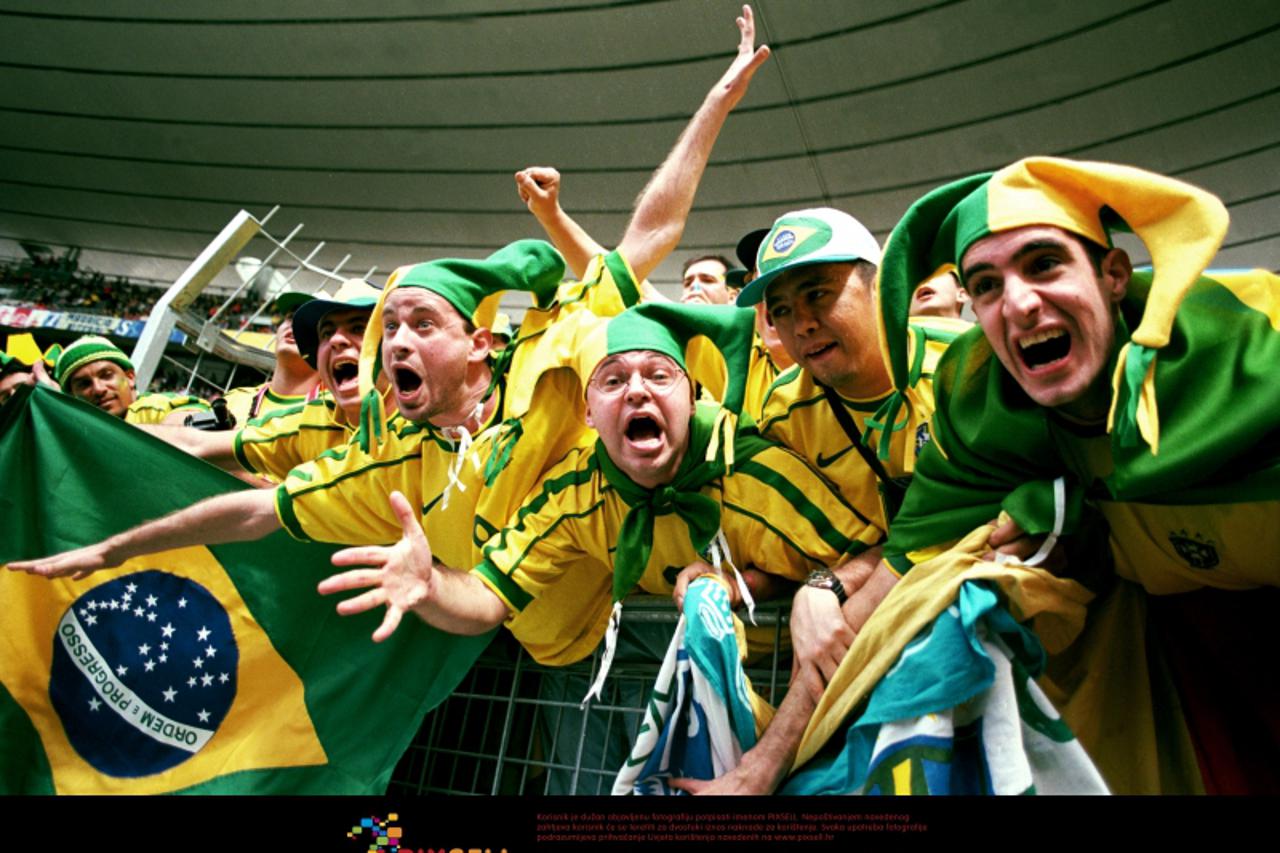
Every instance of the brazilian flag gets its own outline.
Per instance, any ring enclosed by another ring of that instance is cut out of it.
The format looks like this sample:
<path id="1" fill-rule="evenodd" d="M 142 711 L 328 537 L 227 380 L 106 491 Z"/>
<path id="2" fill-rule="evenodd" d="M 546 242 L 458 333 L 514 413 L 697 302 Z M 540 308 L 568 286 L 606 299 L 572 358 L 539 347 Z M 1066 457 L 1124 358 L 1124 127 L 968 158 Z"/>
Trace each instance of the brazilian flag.
<path id="1" fill-rule="evenodd" d="M 451 692 L 492 637 L 456 637 L 407 618 L 390 640 L 377 646 L 369 639 L 382 613 L 340 618 L 314 586 L 330 572 L 331 547 L 297 543 L 281 531 L 257 542 L 179 549 L 139 558 L 76 582 L 0 570 L 0 793 L 153 793 L 380 794 L 425 714 Z M 38 387 L 21 389 L 0 411 L 0 563 L 51 554 L 94 542 L 212 495 L 245 487 L 238 480 L 68 396 Z"/>

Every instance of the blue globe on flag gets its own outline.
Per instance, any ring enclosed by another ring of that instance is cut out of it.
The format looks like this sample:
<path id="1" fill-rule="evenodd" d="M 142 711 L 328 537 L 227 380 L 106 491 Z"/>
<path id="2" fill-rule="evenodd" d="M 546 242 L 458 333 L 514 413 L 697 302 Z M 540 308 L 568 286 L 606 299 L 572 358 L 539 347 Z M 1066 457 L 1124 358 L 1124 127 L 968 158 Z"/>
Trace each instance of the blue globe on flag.
<path id="1" fill-rule="evenodd" d="M 143 570 L 111 580 L 81 595 L 63 614 L 55 630 L 49 693 L 70 742 L 83 759 L 104 774 L 120 777 L 139 777 L 163 772 L 193 757 L 208 743 L 228 713 L 235 698 L 239 654 L 226 611 L 207 589 L 195 582 L 161 570 Z"/>

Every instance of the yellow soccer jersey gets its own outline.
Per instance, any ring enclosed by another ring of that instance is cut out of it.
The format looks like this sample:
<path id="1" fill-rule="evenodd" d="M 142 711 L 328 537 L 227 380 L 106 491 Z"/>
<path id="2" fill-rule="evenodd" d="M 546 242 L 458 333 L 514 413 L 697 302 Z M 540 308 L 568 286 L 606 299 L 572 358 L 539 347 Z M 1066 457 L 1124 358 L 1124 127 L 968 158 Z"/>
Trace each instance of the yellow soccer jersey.
<path id="1" fill-rule="evenodd" d="M 263 383 L 257 386 L 248 386 L 233 388 L 227 391 L 222 398 L 226 402 L 228 410 L 235 418 L 236 426 L 241 429 L 252 420 L 282 409 L 304 404 L 307 400 L 306 395 L 282 395 L 271 391 L 267 384 Z"/>
<path id="2" fill-rule="evenodd" d="M 507 626 L 536 659 L 569 663 L 591 653 L 605 633 L 612 601 L 612 553 L 629 506 L 603 476 L 594 447 L 577 449 L 551 471 L 508 527 L 484 548 L 484 558 L 473 570 L 512 610 Z M 835 489 L 794 453 L 777 446 L 764 449 L 701 492 L 721 504 L 721 524 L 733 562 L 740 568 L 750 567 L 800 581 L 814 568 L 834 566 L 881 541 L 881 532 L 845 502 Z M 674 513 L 655 518 L 652 555 L 637 586 L 647 593 L 670 595 L 678 572 L 701 557 L 693 549 L 685 523 Z"/>
<path id="3" fill-rule="evenodd" d="M 766 398 L 760 420 L 761 434 L 797 452 L 839 487 L 844 497 L 885 532 L 889 528 L 877 478 L 853 444 L 831 410 L 827 399 L 812 374 L 796 365 L 781 374 Z M 892 435 L 889 457 L 882 462 L 890 478 L 910 477 L 914 470 L 916 453 L 929 440 L 928 421 L 934 410 L 932 387 L 934 367 L 951 340 L 972 325 L 964 321 L 939 318 L 912 318 L 910 356 L 912 362 L 921 359 L 920 379 L 906 392 L 911 405 L 908 423 Z M 888 395 L 869 400 L 841 400 L 855 425 L 865 436 L 867 420 L 876 413 Z M 883 433 L 874 433 L 869 449 L 877 453 Z"/>
<path id="4" fill-rule="evenodd" d="M 421 511 L 424 529 L 436 559 L 445 565 L 462 569 L 478 563 L 481 547 L 506 524 L 548 470 L 574 448 L 589 446 L 596 437 L 584 422 L 585 401 L 575 372 L 539 349 L 537 340 L 574 312 L 586 309 L 602 317 L 622 311 L 638 294 L 629 266 L 617 251 L 595 259 L 584 281 L 561 284 L 554 307 L 530 310 L 522 323 L 506 378 L 502 399 L 460 466 L 453 443 L 440 429 L 391 418 L 385 438 L 365 450 L 356 442 L 328 451 L 290 472 L 277 493 L 277 513 L 283 526 L 298 538 L 349 544 L 386 544 L 397 541 L 403 533 L 388 503 L 389 492 L 398 489 Z M 461 482 L 450 489 L 446 508 L 444 496 L 452 466 Z M 514 398 L 520 397 L 518 418 L 510 418 Z"/>
<path id="5" fill-rule="evenodd" d="M 233 448 L 237 461 L 246 471 L 263 475 L 281 483 L 293 468 L 347 442 L 353 433 L 352 428 L 346 425 L 331 396 L 323 394 L 316 399 L 300 405 L 280 409 L 250 421 L 233 439 Z"/>
<path id="6" fill-rule="evenodd" d="M 774 383 L 782 372 L 773 359 L 768 348 L 757 333 L 754 337 L 750 365 L 746 382 L 743 411 L 759 423 L 762 415 L 765 401 Z"/>
<path id="7" fill-rule="evenodd" d="M 450 490 L 446 507 L 443 493 L 450 482 L 449 471 L 457 458 L 456 445 L 443 430 L 428 425 L 411 423 L 398 416 L 389 421 L 384 442 L 366 452 L 356 441 L 318 453 L 316 458 L 292 470 L 277 491 L 277 513 L 283 526 L 298 539 L 353 544 L 393 544 L 403 533 L 388 503 L 390 491 L 399 490 L 419 510 L 434 557 L 445 565 L 461 568 L 475 565 L 482 546 L 517 509 L 548 467 L 575 447 L 595 440 L 580 419 L 566 418 L 562 409 L 537 404 L 542 393 L 564 395 L 567 383 L 576 381 L 566 370 L 547 375 L 534 398 L 534 406 L 521 422 L 522 435 L 514 453 L 490 485 L 484 482 L 490 455 L 500 449 L 502 434 L 497 428 L 482 431 L 456 472 L 460 482 Z"/>
<path id="8" fill-rule="evenodd" d="M 126 422 L 133 424 L 160 424 L 172 413 L 178 411 L 187 411 L 192 414 L 211 411 L 209 404 L 202 399 L 194 396 L 179 394 L 161 393 L 157 392 L 140 396 L 129 406 L 125 416 Z"/>

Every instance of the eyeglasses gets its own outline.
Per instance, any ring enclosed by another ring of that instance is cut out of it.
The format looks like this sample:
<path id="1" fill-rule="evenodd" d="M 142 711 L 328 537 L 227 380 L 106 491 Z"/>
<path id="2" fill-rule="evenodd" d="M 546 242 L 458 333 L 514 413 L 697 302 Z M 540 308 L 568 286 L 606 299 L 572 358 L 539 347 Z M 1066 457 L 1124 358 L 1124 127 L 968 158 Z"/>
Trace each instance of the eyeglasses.
<path id="1" fill-rule="evenodd" d="M 678 386 L 687 376 L 674 362 L 666 358 L 656 357 L 635 366 L 622 362 L 607 363 L 599 367 L 589 383 L 598 393 L 611 396 L 621 394 L 631 386 L 633 377 L 638 376 L 642 385 L 653 395 L 667 395 Z"/>

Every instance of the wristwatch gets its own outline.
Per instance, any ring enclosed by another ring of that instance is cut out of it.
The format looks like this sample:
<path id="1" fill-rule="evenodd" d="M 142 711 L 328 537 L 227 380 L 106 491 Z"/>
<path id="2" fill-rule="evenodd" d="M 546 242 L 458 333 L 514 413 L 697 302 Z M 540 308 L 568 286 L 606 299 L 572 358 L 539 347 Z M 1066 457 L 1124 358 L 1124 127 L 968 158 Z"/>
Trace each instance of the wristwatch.
<path id="1" fill-rule="evenodd" d="M 847 593 L 838 577 L 828 569 L 823 568 L 812 570 L 806 580 L 806 586 L 829 590 L 835 594 L 841 607 L 848 599 Z"/>

